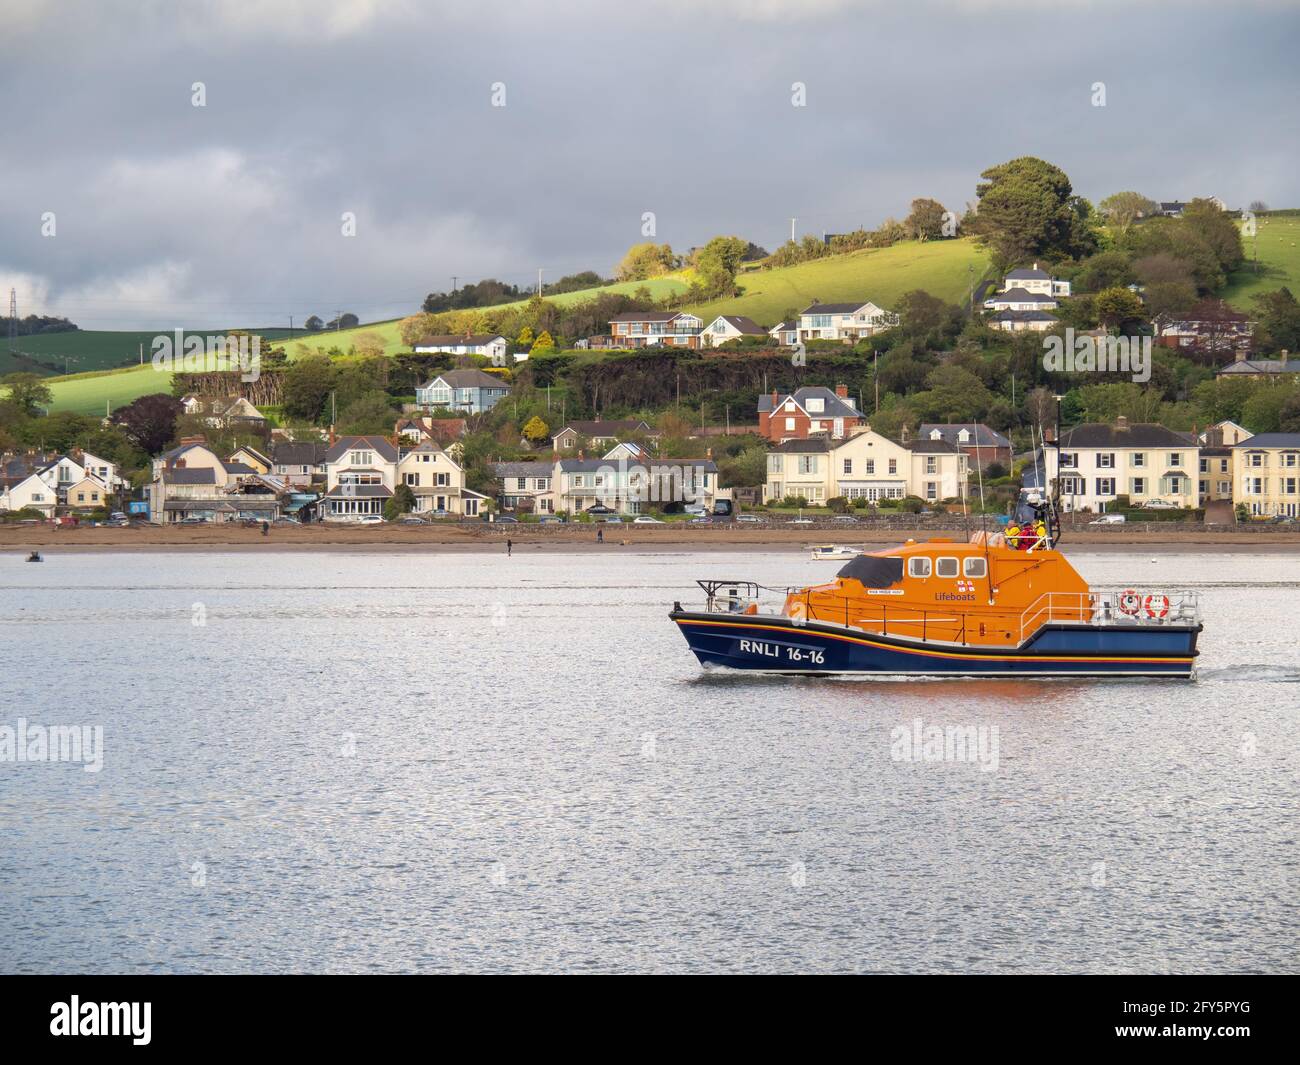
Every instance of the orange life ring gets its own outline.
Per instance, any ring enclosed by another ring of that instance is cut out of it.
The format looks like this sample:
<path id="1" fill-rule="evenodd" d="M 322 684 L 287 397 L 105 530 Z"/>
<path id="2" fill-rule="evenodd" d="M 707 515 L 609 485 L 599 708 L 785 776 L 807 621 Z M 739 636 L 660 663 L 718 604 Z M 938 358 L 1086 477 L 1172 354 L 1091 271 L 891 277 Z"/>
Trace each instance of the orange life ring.
<path id="1" fill-rule="evenodd" d="M 1166 617 L 1169 613 L 1170 603 L 1168 597 L 1162 594 L 1152 594 L 1145 597 L 1143 605 L 1148 617 L 1158 619 Z"/>
<path id="2" fill-rule="evenodd" d="M 1141 608 L 1142 602 L 1141 598 L 1135 590 L 1127 589 L 1119 596 L 1117 607 L 1121 613 L 1131 616 L 1136 616 Z"/>

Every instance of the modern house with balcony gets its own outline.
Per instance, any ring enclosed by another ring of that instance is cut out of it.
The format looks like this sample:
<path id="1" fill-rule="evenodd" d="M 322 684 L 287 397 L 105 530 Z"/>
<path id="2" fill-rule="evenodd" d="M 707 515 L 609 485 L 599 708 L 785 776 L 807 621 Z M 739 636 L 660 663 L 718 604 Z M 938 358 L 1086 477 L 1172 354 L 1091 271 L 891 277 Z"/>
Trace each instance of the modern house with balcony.
<path id="1" fill-rule="evenodd" d="M 509 385 L 500 378 L 477 369 L 460 369 L 441 372 L 426 384 L 416 389 L 416 404 L 427 411 L 438 409 L 462 411 L 468 414 L 479 414 L 489 410 L 509 393 Z"/>
<path id="2" fill-rule="evenodd" d="M 857 303 L 816 303 L 801 312 L 797 332 L 797 341 L 804 342 L 811 340 L 838 340 L 847 343 L 882 332 L 898 324 L 898 316 L 869 301 Z"/>
<path id="3" fill-rule="evenodd" d="M 639 311 L 616 315 L 610 322 L 610 346 L 627 348 L 658 345 L 697 348 L 701 346 L 701 333 L 704 323 L 698 316 L 684 312 L 653 312 Z"/>

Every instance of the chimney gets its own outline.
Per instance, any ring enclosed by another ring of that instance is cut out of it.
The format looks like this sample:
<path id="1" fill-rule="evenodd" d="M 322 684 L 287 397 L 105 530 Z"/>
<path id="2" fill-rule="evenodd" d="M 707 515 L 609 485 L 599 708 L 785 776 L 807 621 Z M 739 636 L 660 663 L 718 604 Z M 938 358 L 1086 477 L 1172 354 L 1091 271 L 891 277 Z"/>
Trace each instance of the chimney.
<path id="1" fill-rule="evenodd" d="M 1117 415 L 1115 422 L 1115 428 L 1119 431 L 1127 431 L 1129 427 L 1127 417 L 1123 415 Z"/>
<path id="2" fill-rule="evenodd" d="M 901 426 L 900 433 L 900 443 L 907 444 L 909 437 L 909 432 L 907 427 L 905 424 Z"/>
<path id="3" fill-rule="evenodd" d="M 773 410 L 775 410 L 777 406 L 779 398 L 777 390 L 773 390 L 771 394 L 771 402 Z"/>
<path id="4" fill-rule="evenodd" d="M 713 458 L 713 449 L 709 446 L 706 450 L 706 459 L 711 461 Z"/>
<path id="5" fill-rule="evenodd" d="M 1246 361 L 1247 353 L 1244 349 L 1238 348 L 1234 354 L 1234 360 L 1238 363 L 1242 363 Z"/>
<path id="6" fill-rule="evenodd" d="M 1033 269 L 1036 271 L 1039 267 L 1039 265 L 1037 261 L 1035 261 L 1033 265 Z"/>
<path id="7" fill-rule="evenodd" d="M 840 383 L 835 386 L 835 393 L 837 397 L 843 400 L 847 400 L 848 396 L 848 388 L 846 384 Z"/>
<path id="8" fill-rule="evenodd" d="M 1282 349 L 1280 353 L 1280 363 L 1282 368 L 1285 369 L 1288 363 L 1289 353 L 1287 349 Z"/>

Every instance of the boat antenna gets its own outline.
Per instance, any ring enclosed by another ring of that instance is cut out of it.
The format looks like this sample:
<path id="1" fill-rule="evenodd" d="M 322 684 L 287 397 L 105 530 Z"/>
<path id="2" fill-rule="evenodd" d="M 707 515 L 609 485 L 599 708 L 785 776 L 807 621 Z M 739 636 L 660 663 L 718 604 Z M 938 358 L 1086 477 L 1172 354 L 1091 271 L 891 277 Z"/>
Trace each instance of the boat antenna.
<path id="1" fill-rule="evenodd" d="M 994 600 L 991 570 L 991 560 L 989 550 L 989 538 L 987 530 L 987 514 L 985 508 L 982 472 L 980 436 L 980 423 L 976 423 L 974 428 L 977 472 L 981 506 L 981 536 L 986 565 L 985 572 L 988 588 L 988 601 L 991 606 Z"/>

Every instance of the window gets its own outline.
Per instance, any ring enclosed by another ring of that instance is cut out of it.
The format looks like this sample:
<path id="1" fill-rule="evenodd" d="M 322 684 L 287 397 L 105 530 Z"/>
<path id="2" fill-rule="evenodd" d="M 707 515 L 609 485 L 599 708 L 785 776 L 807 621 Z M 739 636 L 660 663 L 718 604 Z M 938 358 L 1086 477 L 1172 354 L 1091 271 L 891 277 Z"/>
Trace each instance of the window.
<path id="1" fill-rule="evenodd" d="M 968 578 L 983 578 L 986 574 L 986 561 L 984 557 L 967 557 L 964 561 L 964 575 Z"/>
<path id="2" fill-rule="evenodd" d="M 1115 493 L 1114 483 L 1114 478 L 1096 478 L 1096 490 L 1095 494 L 1098 496 L 1113 496 Z"/>
<path id="3" fill-rule="evenodd" d="M 373 459 L 372 452 L 368 451 L 352 451 L 349 455 L 349 464 L 355 466 L 363 466 L 371 464 Z"/>
<path id="4" fill-rule="evenodd" d="M 959 560 L 954 557 L 941 557 L 936 560 L 936 574 L 939 577 L 950 578 L 955 578 L 959 576 Z"/>
<path id="5" fill-rule="evenodd" d="M 769 473 L 774 473 L 779 474 L 782 469 L 782 456 L 778 454 L 769 454 L 767 468 Z"/>
<path id="6" fill-rule="evenodd" d="M 897 460 L 892 458 L 888 460 L 888 473 L 891 475 L 897 475 Z"/>
<path id="7" fill-rule="evenodd" d="M 788 431 L 792 431 L 795 429 L 796 419 L 788 416 L 785 420 L 785 429 Z"/>
<path id="8" fill-rule="evenodd" d="M 938 497 L 938 486 L 937 482 L 925 482 L 925 498 L 929 501 L 936 501 Z"/>
<path id="9" fill-rule="evenodd" d="M 1297 478 L 1293 477 L 1282 478 L 1282 494 L 1288 494 L 1290 495 L 1297 494 Z"/>
<path id="10" fill-rule="evenodd" d="M 518 477 L 516 480 L 517 490 L 522 491 L 526 489 L 527 485 L 527 477 Z"/>
<path id="11" fill-rule="evenodd" d="M 927 456 L 926 461 L 926 468 L 925 472 L 928 474 L 933 474 L 938 472 L 937 467 L 937 458 L 933 456 Z"/>
<path id="12" fill-rule="evenodd" d="M 1142 495 L 1146 493 L 1145 478 L 1141 477 L 1131 478 L 1131 494 L 1136 495 Z"/>
<path id="13" fill-rule="evenodd" d="M 844 475 L 852 475 L 852 460 L 848 458 L 843 460 L 842 471 Z"/>
<path id="14" fill-rule="evenodd" d="M 822 414 L 825 410 L 825 402 L 823 398 L 817 397 L 810 397 L 806 403 L 806 408 L 809 414 Z"/>
<path id="15" fill-rule="evenodd" d="M 927 557 L 913 557 L 909 559 L 908 569 L 909 577 L 928 578 L 931 573 L 931 560 Z"/>
<path id="16" fill-rule="evenodd" d="M 420 482 L 420 476 L 418 472 L 414 473 L 407 472 L 404 476 L 404 483 L 409 486 L 418 486 Z"/>
<path id="17" fill-rule="evenodd" d="M 1135 452 L 1131 456 L 1131 465 L 1134 467 L 1145 467 L 1145 453 Z"/>
<path id="18" fill-rule="evenodd" d="M 1252 452 L 1247 455 L 1247 462 L 1248 466 L 1257 468 L 1264 466 L 1264 454 L 1259 452 Z"/>
<path id="19" fill-rule="evenodd" d="M 1181 452 L 1173 452 L 1169 454 L 1169 466 L 1181 466 L 1183 457 Z"/>
<path id="20" fill-rule="evenodd" d="M 1062 469 L 1073 469 L 1078 467 L 1078 457 L 1076 453 L 1070 452 L 1064 452 L 1060 454 L 1060 465 Z"/>
<path id="21" fill-rule="evenodd" d="M 1199 473 L 1208 473 L 1209 461 L 1210 460 L 1202 458 L 1199 463 Z"/>
<path id="22" fill-rule="evenodd" d="M 798 472 L 801 474 L 816 474 L 818 471 L 818 455 L 800 455 L 798 461 Z"/>
<path id="23" fill-rule="evenodd" d="M 1101 453 L 1100 451 L 1097 455 L 1097 467 L 1100 469 L 1107 469 L 1114 468 L 1114 453 Z"/>
<path id="24" fill-rule="evenodd" d="M 1300 453 L 1292 452 L 1288 452 L 1281 455 L 1281 465 L 1286 468 L 1292 468 L 1296 467 L 1300 458 Z"/>

